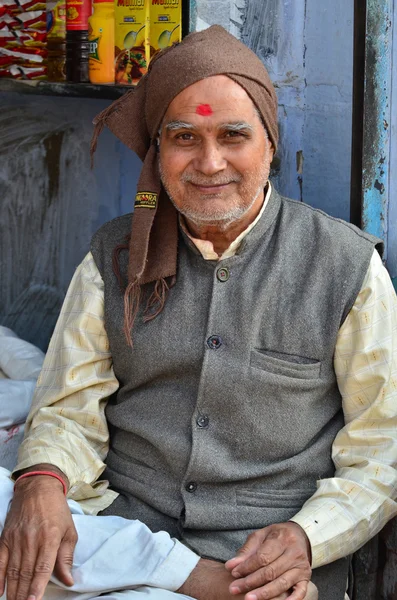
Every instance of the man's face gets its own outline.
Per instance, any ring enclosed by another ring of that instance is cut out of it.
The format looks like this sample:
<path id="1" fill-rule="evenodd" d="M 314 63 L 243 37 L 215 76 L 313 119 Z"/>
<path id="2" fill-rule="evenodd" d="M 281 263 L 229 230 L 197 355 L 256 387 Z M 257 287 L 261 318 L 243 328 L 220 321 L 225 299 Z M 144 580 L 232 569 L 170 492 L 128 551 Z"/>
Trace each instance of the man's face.
<path id="1" fill-rule="evenodd" d="M 221 75 L 208 78 L 191 85 L 179 94 L 170 104 L 164 118 L 160 136 L 160 166 L 163 185 L 178 211 L 195 224 L 210 224 L 225 226 L 247 214 L 254 205 L 262 202 L 264 187 L 268 179 L 273 150 L 253 103 L 243 88 L 226 76 Z"/>

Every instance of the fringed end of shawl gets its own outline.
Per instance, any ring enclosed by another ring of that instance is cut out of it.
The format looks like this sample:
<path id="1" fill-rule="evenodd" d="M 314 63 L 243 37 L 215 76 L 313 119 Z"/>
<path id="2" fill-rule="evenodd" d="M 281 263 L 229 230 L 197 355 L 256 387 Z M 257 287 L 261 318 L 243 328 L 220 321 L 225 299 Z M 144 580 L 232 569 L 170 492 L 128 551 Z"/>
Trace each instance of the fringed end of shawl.
<path id="1" fill-rule="evenodd" d="M 121 292 L 124 293 L 125 289 L 125 283 L 123 280 L 120 269 L 120 253 L 124 250 L 129 250 L 130 239 L 131 235 L 129 234 L 125 237 L 125 242 L 116 246 L 113 251 L 112 256 L 112 263 L 113 271 L 117 279 Z"/>
<path id="2" fill-rule="evenodd" d="M 97 144 L 98 140 L 99 137 L 102 132 L 105 125 L 105 121 L 106 120 L 102 119 L 95 123 L 95 125 L 91 141 L 90 148 L 90 156 L 91 164 L 90 162 L 91 169 L 93 169 L 94 163 L 94 154 L 97 148 Z"/>
<path id="3" fill-rule="evenodd" d="M 131 334 L 139 309 L 141 298 L 141 286 L 137 277 L 133 282 L 129 283 L 124 293 L 124 332 L 126 339 L 128 345 L 133 348 L 132 334 Z M 143 322 L 146 323 L 157 317 L 162 311 L 164 307 L 169 289 L 175 284 L 176 276 L 171 276 L 168 283 L 164 277 L 155 282 L 154 289 L 148 300 L 144 313 Z"/>
<path id="4" fill-rule="evenodd" d="M 117 111 L 121 102 L 126 99 L 127 93 L 123 96 L 115 101 L 109 106 L 100 113 L 94 118 L 93 123 L 95 127 L 93 133 L 90 146 L 91 168 L 93 168 L 93 159 L 97 146 L 98 139 L 104 127 L 107 123 L 107 119 L 115 112 Z"/>
<path id="5" fill-rule="evenodd" d="M 148 322 L 154 319 L 163 310 L 169 288 L 168 284 L 163 277 L 155 282 L 154 290 L 148 300 L 145 310 L 143 319 L 144 323 Z"/>
<path id="6" fill-rule="evenodd" d="M 132 349 L 133 345 L 131 332 L 134 325 L 139 308 L 141 293 L 140 285 L 137 278 L 134 281 L 128 284 L 124 294 L 124 332 L 128 346 L 129 345 Z"/>

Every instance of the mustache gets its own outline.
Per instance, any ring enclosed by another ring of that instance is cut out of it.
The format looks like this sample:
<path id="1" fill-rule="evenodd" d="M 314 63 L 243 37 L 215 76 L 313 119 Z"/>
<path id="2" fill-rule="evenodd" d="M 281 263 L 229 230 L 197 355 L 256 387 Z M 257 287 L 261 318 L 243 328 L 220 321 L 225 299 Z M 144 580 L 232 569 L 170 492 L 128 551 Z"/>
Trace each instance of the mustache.
<path id="1" fill-rule="evenodd" d="M 180 180 L 184 183 L 191 183 L 198 186 L 215 186 L 226 185 L 230 183 L 238 183 L 241 181 L 242 177 L 236 174 L 237 175 L 228 176 L 224 175 L 221 177 L 217 176 L 209 179 L 200 177 L 200 176 L 188 174 L 183 174 Z"/>

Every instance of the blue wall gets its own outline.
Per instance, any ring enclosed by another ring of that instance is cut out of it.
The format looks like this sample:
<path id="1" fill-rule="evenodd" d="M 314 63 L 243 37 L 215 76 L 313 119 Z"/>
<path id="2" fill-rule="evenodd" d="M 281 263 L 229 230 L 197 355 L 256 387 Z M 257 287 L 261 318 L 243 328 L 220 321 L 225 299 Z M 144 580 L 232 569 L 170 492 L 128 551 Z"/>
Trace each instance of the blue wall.
<path id="1" fill-rule="evenodd" d="M 390 178 L 389 183 L 389 194 L 388 237 L 388 261 L 387 265 L 397 291 L 397 24 L 397 0 L 394 3 L 394 17 L 393 21 L 394 25 L 393 38 L 392 63 L 392 84 L 391 107 L 391 122 L 390 153 L 389 174 Z"/>
<path id="2" fill-rule="evenodd" d="M 279 117 L 281 137 L 280 158 L 280 171 L 276 178 L 276 184 L 281 192 L 293 198 L 302 200 L 331 214 L 348 220 L 350 212 L 350 185 L 352 106 L 353 39 L 353 2 L 317 0 L 200 0 L 197 4 L 197 27 L 203 27 L 219 22 L 240 38 L 258 54 L 268 69 L 277 89 L 280 106 Z"/>
<path id="3" fill-rule="evenodd" d="M 45 348 L 66 290 L 75 269 L 88 250 L 91 235 L 103 222 L 131 210 L 140 162 L 137 157 L 105 130 L 99 141 L 94 170 L 90 169 L 89 149 L 92 130 L 92 118 L 110 102 L 85 99 L 70 99 L 3 93 L 0 97 L 1 106 L 0 117 L 0 196 L 1 200 L 0 227 L 0 322 L 16 330 L 21 336 Z"/>

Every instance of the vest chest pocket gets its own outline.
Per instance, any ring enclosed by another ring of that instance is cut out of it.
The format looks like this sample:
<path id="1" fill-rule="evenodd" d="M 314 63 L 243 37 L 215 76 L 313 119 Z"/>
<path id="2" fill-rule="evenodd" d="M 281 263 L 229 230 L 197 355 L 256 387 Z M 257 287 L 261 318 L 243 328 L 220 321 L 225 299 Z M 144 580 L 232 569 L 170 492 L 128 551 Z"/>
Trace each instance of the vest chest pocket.
<path id="1" fill-rule="evenodd" d="M 315 488 L 305 489 L 294 489 L 287 486 L 283 489 L 266 489 L 244 488 L 236 491 L 236 497 L 237 505 L 242 506 L 262 508 L 276 508 L 281 509 L 283 508 L 300 510 L 304 503 L 313 495 L 316 490 Z"/>
<path id="2" fill-rule="evenodd" d="M 271 351 L 255 349 L 251 351 L 250 362 L 251 367 L 272 373 L 292 378 L 303 379 L 316 379 L 320 377 L 321 362 L 313 359 Z"/>

